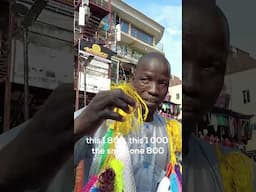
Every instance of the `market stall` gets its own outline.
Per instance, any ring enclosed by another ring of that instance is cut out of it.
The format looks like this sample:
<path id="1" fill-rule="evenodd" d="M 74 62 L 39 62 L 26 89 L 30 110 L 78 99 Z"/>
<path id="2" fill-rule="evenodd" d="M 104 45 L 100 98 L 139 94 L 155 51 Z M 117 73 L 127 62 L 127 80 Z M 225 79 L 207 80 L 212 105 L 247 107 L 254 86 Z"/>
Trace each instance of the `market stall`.
<path id="1" fill-rule="evenodd" d="M 239 113 L 226 109 L 215 107 L 210 112 L 206 114 L 203 118 L 198 124 L 196 132 L 196 135 L 206 140 L 212 144 L 221 144 L 228 147 L 237 148 L 241 150 L 245 151 L 245 147 L 247 143 L 252 137 L 252 128 L 250 123 L 250 119 L 254 116 L 252 115 L 247 115 Z"/>

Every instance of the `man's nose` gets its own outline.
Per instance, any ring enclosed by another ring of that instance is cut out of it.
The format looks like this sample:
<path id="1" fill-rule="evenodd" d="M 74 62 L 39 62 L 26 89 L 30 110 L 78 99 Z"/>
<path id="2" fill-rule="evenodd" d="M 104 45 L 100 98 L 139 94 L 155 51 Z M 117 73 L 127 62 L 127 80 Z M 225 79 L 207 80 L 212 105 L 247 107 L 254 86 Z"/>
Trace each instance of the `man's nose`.
<path id="1" fill-rule="evenodd" d="M 157 83 L 156 82 L 152 82 L 150 86 L 149 93 L 152 95 L 158 95 L 159 92 Z"/>
<path id="2" fill-rule="evenodd" d="M 198 67 L 195 62 L 191 61 L 183 61 L 182 72 L 182 89 L 183 93 L 192 96 L 198 96 L 200 89 L 200 71 Z"/>

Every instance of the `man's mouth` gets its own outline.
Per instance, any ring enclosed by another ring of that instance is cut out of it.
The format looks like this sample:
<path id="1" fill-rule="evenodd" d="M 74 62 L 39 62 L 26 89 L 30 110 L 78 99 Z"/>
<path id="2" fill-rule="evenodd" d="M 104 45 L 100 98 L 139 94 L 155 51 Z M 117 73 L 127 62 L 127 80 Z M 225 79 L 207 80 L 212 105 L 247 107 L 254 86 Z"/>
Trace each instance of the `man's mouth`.
<path id="1" fill-rule="evenodd" d="M 149 104 L 157 104 L 159 102 L 155 99 L 144 99 L 145 102 Z"/>

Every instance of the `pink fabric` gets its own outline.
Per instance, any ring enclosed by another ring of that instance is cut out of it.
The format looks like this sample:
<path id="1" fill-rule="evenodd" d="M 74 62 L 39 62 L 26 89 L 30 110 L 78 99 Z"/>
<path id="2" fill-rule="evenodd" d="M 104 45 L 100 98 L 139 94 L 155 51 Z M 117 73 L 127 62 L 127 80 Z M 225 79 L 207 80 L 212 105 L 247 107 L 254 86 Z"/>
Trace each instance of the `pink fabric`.
<path id="1" fill-rule="evenodd" d="M 87 184 L 82 191 L 83 192 L 90 192 L 90 191 L 93 187 L 97 181 L 98 177 L 96 176 L 92 176 L 88 183 Z"/>

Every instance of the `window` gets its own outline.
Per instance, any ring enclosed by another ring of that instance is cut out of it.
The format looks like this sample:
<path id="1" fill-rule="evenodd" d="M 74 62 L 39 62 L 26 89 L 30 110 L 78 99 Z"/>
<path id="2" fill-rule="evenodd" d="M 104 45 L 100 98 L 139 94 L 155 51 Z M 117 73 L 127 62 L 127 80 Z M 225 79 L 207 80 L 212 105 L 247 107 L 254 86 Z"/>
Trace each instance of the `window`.
<path id="1" fill-rule="evenodd" d="M 250 102 L 250 94 L 249 90 L 244 90 L 242 91 L 243 97 L 243 103 L 245 104 Z"/>
<path id="2" fill-rule="evenodd" d="M 148 44 L 153 45 L 153 36 L 152 36 L 148 34 L 133 26 L 131 28 L 131 35 L 136 38 Z"/>
<path id="3" fill-rule="evenodd" d="M 129 25 L 126 21 L 122 20 L 121 21 L 121 31 L 125 32 L 126 33 L 130 32 L 129 31 Z"/>
<path id="4" fill-rule="evenodd" d="M 178 93 L 176 93 L 176 99 L 178 100 L 180 98 L 180 94 Z"/>

